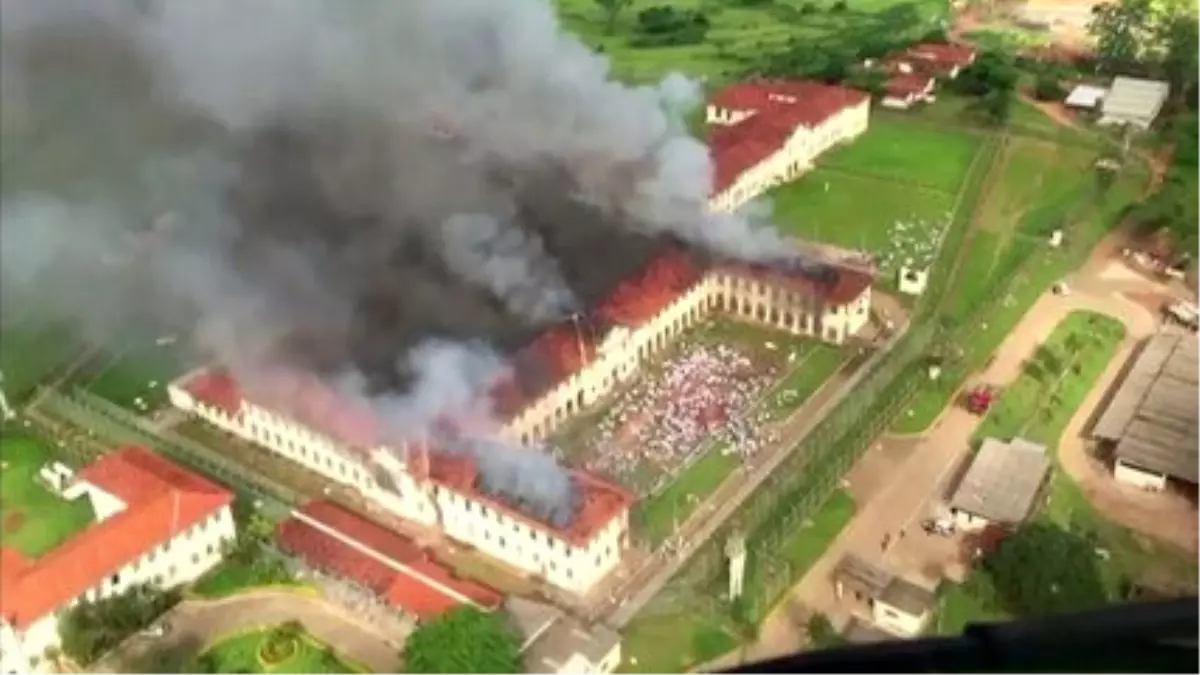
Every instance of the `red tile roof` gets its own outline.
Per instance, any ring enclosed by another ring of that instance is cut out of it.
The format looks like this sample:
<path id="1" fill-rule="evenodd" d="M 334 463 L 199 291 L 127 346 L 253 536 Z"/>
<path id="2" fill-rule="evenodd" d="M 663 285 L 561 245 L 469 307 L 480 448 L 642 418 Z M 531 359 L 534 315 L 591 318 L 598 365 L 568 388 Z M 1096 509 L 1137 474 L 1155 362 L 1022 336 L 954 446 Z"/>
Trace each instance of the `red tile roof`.
<path id="1" fill-rule="evenodd" d="M 551 535 L 580 546 L 588 544 L 597 533 L 626 511 L 636 500 L 634 495 L 619 486 L 581 470 L 570 470 L 571 478 L 578 492 L 578 504 L 576 512 L 567 527 L 559 527 L 528 515 L 492 495 L 486 493 L 478 488 L 478 466 L 472 458 L 466 455 L 435 452 L 430 454 L 431 464 L 431 478 L 443 487 L 488 505 Z"/>
<path id="2" fill-rule="evenodd" d="M 488 610 L 498 608 L 503 598 L 498 591 L 472 580 L 458 578 L 453 572 L 435 560 L 412 540 L 331 502 L 320 501 L 307 504 L 299 513 L 331 529 L 360 548 L 340 539 L 297 517 L 283 521 L 277 531 L 277 540 L 283 549 L 303 558 L 314 567 L 361 584 L 398 609 L 423 619 L 432 618 L 460 604 L 460 598 L 438 586 L 442 586 Z M 376 556 L 392 562 L 388 564 Z"/>
<path id="3" fill-rule="evenodd" d="M 704 271 L 691 257 L 681 251 L 670 251 L 656 258 L 638 274 L 620 284 L 599 303 L 595 313 L 607 323 L 635 328 L 644 324 L 689 290 L 702 278 Z"/>
<path id="4" fill-rule="evenodd" d="M 124 501 L 127 507 L 106 520 L 92 525 L 63 544 L 24 566 L 5 570 L 0 577 L 0 615 L 18 629 L 24 629 L 43 616 L 67 604 L 154 548 L 216 513 L 233 501 L 232 493 L 144 448 L 126 447 L 108 453 L 81 471 L 76 479 L 86 481 Z M 21 559 L 14 551 L 5 551 L 0 559 L 5 567 Z"/>
<path id="5" fill-rule="evenodd" d="M 218 370 L 202 372 L 192 377 L 184 383 L 183 388 L 198 401 L 213 406 L 229 415 L 237 415 L 241 409 L 243 398 L 242 391 L 233 378 L 226 373 Z"/>
<path id="6" fill-rule="evenodd" d="M 722 109 L 754 112 L 752 116 L 736 124 L 714 128 L 710 136 L 710 146 L 715 166 L 714 191 L 719 192 L 728 188 L 743 173 L 778 151 L 797 127 L 815 128 L 837 114 L 866 100 L 867 94 L 853 89 L 811 81 L 767 81 L 752 83 L 738 83 L 716 92 L 710 100 L 711 104 Z"/>
<path id="7" fill-rule="evenodd" d="M 290 371 L 275 371 L 255 379 L 253 391 L 243 388 L 229 373 L 219 370 L 200 373 L 182 385 L 196 399 L 232 414 L 240 410 L 242 401 L 247 400 L 257 405 L 283 414 L 309 428 L 339 441 L 352 448 L 370 448 L 380 443 L 382 434 L 374 416 L 365 405 L 356 405 L 330 388 L 313 375 Z"/>
<path id="8" fill-rule="evenodd" d="M 899 98 L 905 98 L 926 93 L 932 90 L 934 79 L 928 75 L 917 73 L 900 73 L 890 77 L 885 84 L 885 89 L 888 95 Z"/>

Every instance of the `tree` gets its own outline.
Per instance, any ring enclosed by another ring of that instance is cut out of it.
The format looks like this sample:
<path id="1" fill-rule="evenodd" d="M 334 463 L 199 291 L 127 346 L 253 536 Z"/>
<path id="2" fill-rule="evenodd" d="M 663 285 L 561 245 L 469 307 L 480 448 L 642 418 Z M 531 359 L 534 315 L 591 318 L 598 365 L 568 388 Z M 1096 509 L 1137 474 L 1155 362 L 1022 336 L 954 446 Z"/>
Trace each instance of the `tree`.
<path id="1" fill-rule="evenodd" d="M 828 617 L 821 613 L 815 613 L 809 619 L 806 627 L 808 636 L 812 645 L 818 648 L 827 648 L 839 645 L 843 642 L 842 637 L 837 633 Z"/>
<path id="2" fill-rule="evenodd" d="M 1200 50 L 1200 32 L 1195 16 L 1182 12 L 1166 19 L 1160 30 L 1160 35 L 1165 44 L 1162 65 L 1163 72 L 1170 85 L 1172 95 L 1179 100 L 1188 101 L 1194 109 L 1196 96 L 1198 72 L 1200 68 L 1198 57 Z"/>
<path id="3" fill-rule="evenodd" d="M 1125 69 L 1137 63 L 1151 37 L 1152 0 L 1118 0 L 1094 6 L 1088 32 L 1095 38 L 1097 55 L 1100 67 L 1110 72 Z"/>
<path id="4" fill-rule="evenodd" d="M 155 620 L 179 601 L 178 591 L 162 591 L 150 585 L 140 585 L 131 587 L 119 594 L 96 601 L 83 601 L 71 608 L 59 622 L 59 630 L 63 652 L 81 664 L 89 664 L 133 634 L 148 627 Z"/>
<path id="5" fill-rule="evenodd" d="M 606 27 L 606 32 L 611 35 L 615 30 L 617 21 L 621 12 L 631 4 L 631 0 L 595 0 L 596 4 L 600 7 L 604 14 Z"/>
<path id="6" fill-rule="evenodd" d="M 1058 76 L 1052 73 L 1047 72 L 1039 75 L 1035 83 L 1034 94 L 1037 99 L 1043 101 L 1058 101 L 1062 99 L 1066 93 Z"/>
<path id="7" fill-rule="evenodd" d="M 474 607 L 460 606 L 417 628 L 407 639 L 403 653 L 405 673 L 516 673 L 523 672 L 519 654 L 520 638 L 501 614 L 484 612 Z"/>
<path id="8" fill-rule="evenodd" d="M 982 53 L 972 65 L 962 71 L 956 79 L 952 81 L 952 85 L 958 92 L 973 96 L 982 96 L 997 90 L 1011 90 L 1015 87 L 1020 75 L 1011 55 L 1005 52 L 993 50 Z"/>
<path id="9" fill-rule="evenodd" d="M 1093 544 L 1079 535 L 1046 523 L 1035 522 L 1026 525 L 1000 543 L 994 553 L 984 558 L 981 570 L 987 577 L 999 605 L 1012 614 L 1022 616 L 1080 611 L 1100 607 L 1109 601 L 1109 593 L 1100 575 Z"/>
<path id="10" fill-rule="evenodd" d="M 1013 90 L 1009 88 L 994 89 L 981 97 L 971 105 L 971 109 L 981 115 L 986 122 L 995 126 L 1002 126 L 1007 123 L 1010 118 L 1014 99 Z"/>

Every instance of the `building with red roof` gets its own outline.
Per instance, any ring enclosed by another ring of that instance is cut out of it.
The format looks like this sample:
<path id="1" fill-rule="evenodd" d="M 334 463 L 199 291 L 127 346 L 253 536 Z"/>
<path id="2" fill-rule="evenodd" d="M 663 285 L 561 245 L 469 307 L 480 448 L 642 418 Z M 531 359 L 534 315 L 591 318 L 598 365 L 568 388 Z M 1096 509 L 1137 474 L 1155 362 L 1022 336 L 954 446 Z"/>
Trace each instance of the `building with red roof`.
<path id="1" fill-rule="evenodd" d="M 937 79 L 953 79 L 965 68 L 974 63 L 977 53 L 976 47 L 955 43 L 920 43 L 911 46 L 902 51 L 889 55 L 878 62 L 868 59 L 863 65 L 867 68 L 878 69 L 889 76 L 884 85 L 885 94 L 880 103 L 886 107 L 897 109 L 907 109 L 916 104 L 933 100 Z"/>
<path id="2" fill-rule="evenodd" d="M 222 546 L 236 537 L 230 506 L 234 497 L 229 491 L 145 448 L 131 446 L 111 451 L 80 471 L 60 495 L 65 499 L 89 499 L 97 521 L 61 545 L 31 560 L 14 549 L 0 546 L 0 668 L 5 672 L 31 672 L 48 649 L 59 645 L 58 614 L 82 600 L 95 600 L 116 594 L 136 585 L 148 583 L 167 588 L 194 580 L 220 562 Z"/>
<path id="3" fill-rule="evenodd" d="M 707 106 L 707 122 L 714 127 L 710 135 L 710 145 L 714 166 L 712 206 L 720 210 L 733 210 L 780 183 L 793 179 L 811 167 L 816 157 L 835 145 L 854 138 L 868 128 L 869 98 L 865 93 L 845 87 L 804 80 L 800 81 L 773 81 L 737 83 L 714 93 Z"/>
<path id="4" fill-rule="evenodd" d="M 277 541 L 281 549 L 299 557 L 316 570 L 352 581 L 366 588 L 397 611 L 420 620 L 433 618 L 450 609 L 465 604 L 489 611 L 498 608 L 504 598 L 501 593 L 477 581 L 461 578 L 410 539 L 331 502 L 318 501 L 307 504 L 278 526 Z"/>

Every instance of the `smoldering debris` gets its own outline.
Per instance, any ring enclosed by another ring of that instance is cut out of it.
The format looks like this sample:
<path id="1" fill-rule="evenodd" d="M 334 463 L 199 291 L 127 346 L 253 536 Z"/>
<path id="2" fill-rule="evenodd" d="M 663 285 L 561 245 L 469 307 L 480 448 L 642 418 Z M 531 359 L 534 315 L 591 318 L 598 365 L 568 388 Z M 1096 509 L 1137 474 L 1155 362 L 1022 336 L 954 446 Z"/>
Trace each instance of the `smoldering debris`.
<path id="1" fill-rule="evenodd" d="M 491 369 L 415 369 L 410 355 L 428 345 L 465 345 L 461 351 L 497 360 L 526 343 L 543 326 L 595 301 L 664 246 L 679 241 L 726 256 L 765 258 L 784 250 L 772 230 L 749 218 L 711 214 L 706 207 L 712 172 L 705 146 L 688 135 L 676 115 L 697 99 L 696 88 L 677 75 L 658 86 L 630 87 L 610 79 L 607 61 L 560 28 L 549 0 L 359 0 L 205 0 L 5 0 L 0 24 L 3 173 L 3 281 L 27 301 L 50 278 L 55 291 L 36 300 L 44 312 L 72 318 L 100 340 L 119 317 L 134 312 L 193 318 L 199 345 L 241 379 L 256 377 L 255 364 L 268 355 L 351 390 L 403 425 L 416 425 L 443 393 L 442 378 L 479 393 Z M 175 215 L 171 232 L 121 266 L 92 268 L 102 251 L 123 240 L 111 230 L 138 231 L 167 211 Z M 514 488 L 538 503 L 563 498 L 543 471 Z M 511 452 L 498 450 L 482 463 L 490 476 Z M 131 274 L 145 293 L 128 292 Z"/>

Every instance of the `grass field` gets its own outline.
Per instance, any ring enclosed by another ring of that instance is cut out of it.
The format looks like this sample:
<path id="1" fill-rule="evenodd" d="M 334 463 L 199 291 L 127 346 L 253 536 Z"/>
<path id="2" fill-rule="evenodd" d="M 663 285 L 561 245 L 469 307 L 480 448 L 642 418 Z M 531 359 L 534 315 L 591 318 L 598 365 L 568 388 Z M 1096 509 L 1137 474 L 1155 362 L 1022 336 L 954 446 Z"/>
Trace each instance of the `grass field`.
<path id="1" fill-rule="evenodd" d="M 60 498 L 44 485 L 37 473 L 43 465 L 55 458 L 51 448 L 42 440 L 28 436 L 5 433 L 0 439 L 0 461 L 4 462 L 0 474 L 0 545 L 13 548 L 30 558 L 35 558 L 50 550 L 94 522 L 94 514 L 89 500 L 85 496 L 70 503 Z"/>
<path id="2" fill-rule="evenodd" d="M 1045 350 L 1002 395 L 981 426 L 978 437 L 992 436 L 1007 439 L 1020 436 L 1056 447 L 1066 427 L 1114 355 L 1125 333 L 1122 325 L 1113 318 L 1087 312 L 1074 312 L 1063 319 L 1044 343 Z M 1195 592 L 1197 574 L 1196 561 L 1184 551 L 1150 539 L 1110 521 L 1097 512 L 1077 484 L 1061 468 L 1053 472 L 1047 505 L 1037 516 L 1083 536 L 1111 554 L 1100 570 L 1114 595 L 1122 580 Z M 964 585 L 948 587 L 940 602 L 938 632 L 955 633 L 967 622 L 1005 618 L 985 610 L 975 599 L 981 595 L 972 591 L 972 585 L 987 582 L 973 575 Z"/>
<path id="3" fill-rule="evenodd" d="M 794 182 L 774 188 L 767 196 L 774 208 L 775 220 L 779 228 L 795 236 L 873 253 L 881 271 L 881 284 L 894 286 L 897 268 L 908 263 L 921 267 L 931 264 L 953 216 L 958 194 L 982 140 L 974 131 L 935 128 L 894 117 L 875 117 L 864 135 L 818 159 L 818 167 Z"/>
<path id="4" fill-rule="evenodd" d="M 924 25 L 919 21 L 904 27 L 916 37 L 930 29 L 934 21 L 946 15 L 947 3 L 931 0 L 859 0 L 850 2 L 848 11 L 837 14 L 829 12 L 832 0 L 816 0 L 811 3 L 817 10 L 808 15 L 799 13 L 804 0 L 776 0 L 755 4 L 732 0 L 634 0 L 620 13 L 611 33 L 607 30 L 605 16 L 596 0 L 553 0 L 563 25 L 593 48 L 601 50 L 610 59 L 614 72 L 625 80 L 639 82 L 657 80 L 672 70 L 711 80 L 726 80 L 737 76 L 764 54 L 776 52 L 794 38 L 834 46 L 857 44 L 875 33 L 895 31 L 894 21 L 888 21 L 886 12 L 911 3 L 928 23 Z M 712 25 L 705 40 L 695 45 L 642 48 L 631 45 L 639 12 L 657 5 L 703 10 Z"/>
<path id="5" fill-rule="evenodd" d="M 167 402 L 166 386 L 170 380 L 181 375 L 195 363 L 176 342 L 157 344 L 154 338 L 142 336 L 132 336 L 122 342 L 125 350 L 119 354 L 102 354 L 91 360 L 71 378 L 71 383 L 124 407 L 134 410 L 151 410 Z"/>
<path id="6" fill-rule="evenodd" d="M 72 328 L 64 323 L 29 322 L 10 320 L 0 330 L 0 371 L 3 375 L 2 386 L 11 403 L 15 405 L 29 395 L 46 376 L 69 365 L 83 350 Z"/>
<path id="7" fill-rule="evenodd" d="M 982 367 L 1042 293 L 1081 263 L 1095 244 L 1112 227 L 1128 205 L 1142 194 L 1147 178 L 1144 168 L 1131 163 L 1110 189 L 1098 198 L 1078 190 L 1073 201 L 1059 193 L 1057 198 L 1031 204 L 1020 213 L 1017 198 L 1004 196 L 1008 189 L 1002 181 L 997 181 L 980 206 L 1007 220 L 1007 232 L 994 225 L 974 231 L 967 242 L 966 257 L 948 296 L 946 316 L 954 321 L 965 323 L 973 332 L 968 340 L 958 345 L 963 351 L 962 361 L 945 370 L 940 382 L 923 387 L 893 428 L 896 433 L 918 433 L 928 428 L 947 405 L 966 373 Z M 1020 231 L 1031 228 L 1029 214 L 1042 215 L 1055 210 L 1066 215 L 1063 224 L 1068 236 L 1064 248 L 1048 249 L 1041 238 Z M 1046 152 L 1047 142 L 1015 139 L 1018 148 L 1035 148 L 1043 159 L 1057 157 L 1090 180 L 1090 164 L 1081 164 L 1085 154 L 1070 148 L 1058 154 Z M 1029 184 L 1029 177 L 1014 177 L 1015 191 L 1020 192 Z M 1041 169 L 1043 175 L 1068 176 L 1066 169 Z M 1007 163 L 997 167 L 998 176 L 1010 175 Z M 985 205 L 994 199 L 1010 206 Z"/>
<path id="8" fill-rule="evenodd" d="M 189 590 L 191 594 L 208 599 L 216 599 L 230 596 L 249 590 L 266 587 L 283 587 L 299 590 L 307 589 L 308 585 L 297 580 L 282 562 L 262 558 L 249 565 L 232 559 L 227 559 L 193 584 Z"/>
<path id="9" fill-rule="evenodd" d="M 301 635 L 294 655 L 271 667 L 266 667 L 260 659 L 259 650 L 267 636 L 268 631 L 255 631 L 227 639 L 212 646 L 202 654 L 207 672 L 220 673 L 348 673 L 363 672 L 340 659 L 330 646 L 324 644 L 307 634 Z"/>
<path id="10" fill-rule="evenodd" d="M 740 463 L 738 456 L 724 452 L 726 445 L 711 449 L 702 457 L 678 474 L 666 489 L 654 496 L 640 501 L 637 505 L 634 518 L 640 535 L 652 544 L 657 545 L 673 532 L 677 523 L 682 523 L 697 505 L 710 495 Z"/>
<path id="11" fill-rule="evenodd" d="M 711 600 L 711 592 L 701 589 L 686 587 L 682 580 L 676 579 L 629 623 L 625 631 L 622 672 L 654 672 L 673 673 L 682 672 L 716 658 L 736 648 L 742 642 L 727 605 Z M 799 528 L 780 552 L 785 560 L 799 570 L 806 570 L 819 559 L 854 515 L 856 506 L 849 494 L 837 489 L 803 527 Z M 754 583 L 754 569 L 748 561 L 746 584 Z"/>
<path id="12" fill-rule="evenodd" d="M 763 404 L 770 419 L 782 419 L 808 400 L 844 365 L 849 355 L 843 350 L 828 344 L 817 344 L 799 362 L 799 366 L 780 383 L 772 394 Z"/>

